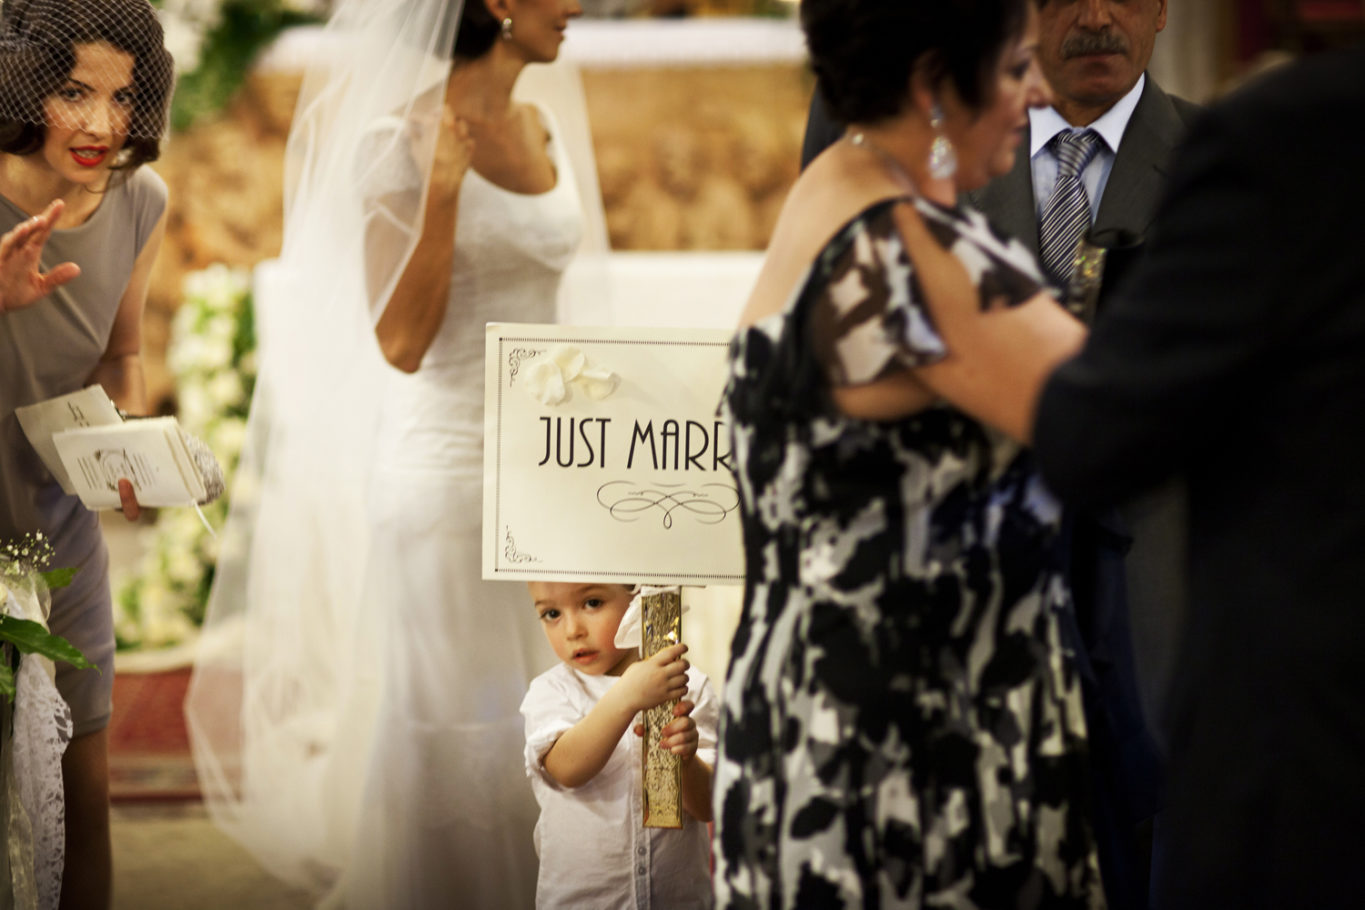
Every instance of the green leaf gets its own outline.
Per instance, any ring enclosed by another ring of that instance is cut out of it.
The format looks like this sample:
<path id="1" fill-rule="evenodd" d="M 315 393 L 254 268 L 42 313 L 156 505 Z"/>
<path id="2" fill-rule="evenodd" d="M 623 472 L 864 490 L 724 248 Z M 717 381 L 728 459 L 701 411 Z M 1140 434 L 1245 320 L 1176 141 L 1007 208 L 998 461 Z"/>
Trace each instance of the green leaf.
<path id="1" fill-rule="evenodd" d="M 0 696 L 3 696 L 12 702 L 15 698 L 16 692 L 15 680 L 12 670 L 6 661 L 0 659 Z"/>
<path id="2" fill-rule="evenodd" d="M 40 576 L 50 590 L 54 590 L 66 587 L 71 583 L 78 569 L 73 567 L 71 568 L 61 568 L 39 573 Z"/>
<path id="3" fill-rule="evenodd" d="M 0 616 L 0 640 L 11 642 L 21 653 L 36 653 L 56 661 L 63 661 L 81 669 L 89 669 L 94 667 L 80 651 L 63 638 L 47 631 L 41 624 L 8 616 Z"/>
<path id="4" fill-rule="evenodd" d="M 183 131 L 204 115 L 214 113 L 223 108 L 241 84 L 256 54 L 286 27 L 319 21 L 318 16 L 279 9 L 246 0 L 229 0 L 220 7 L 220 23 L 206 36 L 200 51 L 200 63 L 194 71 L 180 75 L 172 98 L 171 121 L 174 130 Z"/>

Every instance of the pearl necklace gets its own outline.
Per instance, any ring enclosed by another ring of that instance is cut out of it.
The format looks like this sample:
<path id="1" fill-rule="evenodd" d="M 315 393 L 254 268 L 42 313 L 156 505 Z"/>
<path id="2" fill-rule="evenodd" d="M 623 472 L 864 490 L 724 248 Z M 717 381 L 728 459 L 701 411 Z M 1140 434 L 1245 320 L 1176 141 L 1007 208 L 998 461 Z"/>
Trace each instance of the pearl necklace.
<path id="1" fill-rule="evenodd" d="M 917 195 L 916 183 L 897 159 L 881 146 L 870 139 L 861 130 L 847 134 L 847 140 L 855 147 L 869 149 L 879 157 L 884 165 L 901 184 L 911 193 Z"/>

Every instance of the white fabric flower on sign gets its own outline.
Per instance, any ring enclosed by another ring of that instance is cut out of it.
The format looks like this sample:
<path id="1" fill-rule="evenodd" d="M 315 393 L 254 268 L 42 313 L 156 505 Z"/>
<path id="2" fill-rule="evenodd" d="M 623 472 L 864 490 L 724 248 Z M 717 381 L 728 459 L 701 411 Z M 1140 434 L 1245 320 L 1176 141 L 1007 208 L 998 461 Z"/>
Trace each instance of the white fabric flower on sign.
<path id="1" fill-rule="evenodd" d="M 619 376 L 610 370 L 599 366 L 589 366 L 585 354 L 575 346 L 561 345 L 535 360 L 527 367 L 525 387 L 528 394 L 539 403 L 550 406 L 558 405 L 569 399 L 574 387 L 593 400 L 600 401 L 610 396 L 619 384 Z"/>
<path id="2" fill-rule="evenodd" d="M 577 378 L 577 383 L 590 398 L 600 401 L 610 396 L 615 390 L 619 383 L 619 377 L 613 372 L 604 368 L 592 367 L 583 370 Z"/>
<path id="3" fill-rule="evenodd" d="M 561 369 L 553 359 L 542 358 L 533 362 L 527 370 L 526 389 L 533 399 L 544 405 L 558 405 L 567 399 L 568 391 Z"/>

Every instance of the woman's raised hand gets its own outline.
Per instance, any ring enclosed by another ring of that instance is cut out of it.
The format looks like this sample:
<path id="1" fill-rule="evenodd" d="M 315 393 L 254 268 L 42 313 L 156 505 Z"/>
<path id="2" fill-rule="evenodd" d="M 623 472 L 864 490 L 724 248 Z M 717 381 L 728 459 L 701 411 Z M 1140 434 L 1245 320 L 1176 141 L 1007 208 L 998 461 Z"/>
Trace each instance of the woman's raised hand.
<path id="1" fill-rule="evenodd" d="M 42 272 L 41 255 L 43 247 L 64 207 L 62 200 L 54 200 L 43 212 L 21 223 L 0 237 L 0 312 L 27 307 L 80 274 L 79 266 L 65 261 L 46 272 Z"/>

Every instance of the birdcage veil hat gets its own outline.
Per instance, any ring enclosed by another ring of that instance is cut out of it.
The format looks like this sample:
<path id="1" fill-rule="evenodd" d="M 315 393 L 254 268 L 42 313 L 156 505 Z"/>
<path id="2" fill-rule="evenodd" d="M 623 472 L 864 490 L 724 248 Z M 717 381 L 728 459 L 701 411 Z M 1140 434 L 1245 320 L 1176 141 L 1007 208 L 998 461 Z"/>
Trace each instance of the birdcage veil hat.
<path id="1" fill-rule="evenodd" d="M 40 143 L 46 126 L 83 129 L 97 105 L 104 105 L 115 131 L 142 142 L 158 143 L 165 131 L 174 78 L 173 59 L 164 46 L 164 32 L 149 0 L 5 0 L 0 5 L 0 124 L 10 124 L 9 133 L 26 132 L 27 144 Z M 78 46 L 105 44 L 132 57 L 132 80 L 125 83 L 121 61 L 96 67 L 97 85 L 70 83 L 71 75 L 77 61 Z M 33 151 L 10 147 L 5 150 L 18 154 Z"/>

